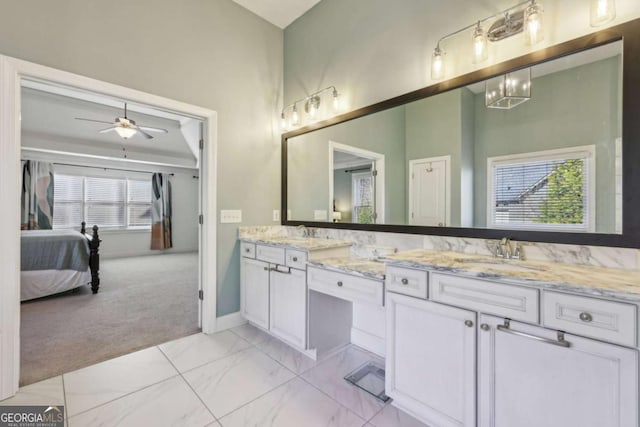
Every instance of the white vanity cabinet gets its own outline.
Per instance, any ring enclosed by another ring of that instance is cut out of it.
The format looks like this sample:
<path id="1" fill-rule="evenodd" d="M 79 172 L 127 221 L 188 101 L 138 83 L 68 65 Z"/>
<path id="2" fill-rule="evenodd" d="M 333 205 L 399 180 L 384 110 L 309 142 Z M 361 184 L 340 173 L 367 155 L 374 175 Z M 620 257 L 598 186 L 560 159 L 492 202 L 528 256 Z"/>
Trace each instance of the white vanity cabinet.
<path id="1" fill-rule="evenodd" d="M 503 318 L 486 315 L 481 315 L 479 320 L 478 357 L 479 376 L 478 381 L 478 427 L 638 427 L 638 350 L 567 334 L 561 335 L 560 341 L 557 331 L 514 321 L 510 321 L 507 328 Z"/>
<path id="2" fill-rule="evenodd" d="M 249 258 L 243 257 L 241 263 L 241 312 L 244 318 L 258 326 L 264 329 L 269 329 L 269 263 L 262 261 Z"/>
<path id="3" fill-rule="evenodd" d="M 307 322 L 308 318 L 307 260 L 336 256 L 345 256 L 349 254 L 349 247 L 344 245 L 338 246 L 327 245 L 313 250 L 302 250 L 296 247 L 276 244 L 265 244 L 242 241 L 241 246 L 241 313 L 245 319 L 302 352 L 308 350 Z"/>
<path id="4" fill-rule="evenodd" d="M 394 293 L 387 293 L 386 307 L 387 313 L 386 394 L 393 398 L 395 405 L 419 418 L 429 425 L 443 427 L 475 426 L 476 408 L 476 313 L 466 310 Z"/>
<path id="5" fill-rule="evenodd" d="M 307 299 L 306 276 L 305 271 L 288 267 L 275 266 L 271 268 L 269 277 L 270 287 L 269 297 L 270 305 L 270 330 L 272 334 L 286 342 L 300 349 L 306 349 L 306 325 Z"/>

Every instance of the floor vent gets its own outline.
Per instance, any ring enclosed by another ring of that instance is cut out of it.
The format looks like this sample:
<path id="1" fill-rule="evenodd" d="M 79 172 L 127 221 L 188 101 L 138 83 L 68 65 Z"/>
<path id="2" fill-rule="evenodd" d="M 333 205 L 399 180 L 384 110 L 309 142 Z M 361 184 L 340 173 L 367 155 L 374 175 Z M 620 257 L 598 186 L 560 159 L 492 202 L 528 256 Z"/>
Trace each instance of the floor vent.
<path id="1" fill-rule="evenodd" d="M 381 401 L 386 402 L 391 399 L 385 394 L 385 371 L 384 367 L 372 361 L 365 364 L 346 376 L 344 379 L 355 386 L 369 393 Z"/>

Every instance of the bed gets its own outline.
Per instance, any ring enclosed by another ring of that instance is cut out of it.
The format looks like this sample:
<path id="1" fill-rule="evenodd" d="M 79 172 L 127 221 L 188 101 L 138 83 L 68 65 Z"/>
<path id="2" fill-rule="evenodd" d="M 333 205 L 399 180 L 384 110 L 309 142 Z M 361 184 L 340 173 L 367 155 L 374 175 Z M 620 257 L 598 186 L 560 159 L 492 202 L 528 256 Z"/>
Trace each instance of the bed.
<path id="1" fill-rule="evenodd" d="M 100 240 L 98 234 L 98 227 L 94 225 L 91 233 L 87 233 L 84 221 L 79 232 L 72 230 L 21 230 L 21 302 L 66 291 L 90 284 L 93 294 L 98 292 L 100 283 L 99 274 L 99 251 Z"/>

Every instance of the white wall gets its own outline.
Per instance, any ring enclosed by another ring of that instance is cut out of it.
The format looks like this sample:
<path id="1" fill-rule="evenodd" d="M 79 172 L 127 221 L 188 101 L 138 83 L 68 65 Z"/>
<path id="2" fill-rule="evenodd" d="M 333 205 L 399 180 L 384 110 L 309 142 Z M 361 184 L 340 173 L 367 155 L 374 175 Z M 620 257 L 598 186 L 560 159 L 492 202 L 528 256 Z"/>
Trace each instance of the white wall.
<path id="1" fill-rule="evenodd" d="M 41 1 L 37 0 L 0 0 L 0 53 L 211 109 L 218 112 L 218 209 L 242 209 L 244 225 L 272 223 L 272 209 L 278 208 L 280 189 L 279 111 L 282 97 L 282 30 L 268 23 L 230 0 L 193 0 L 171 1 L 141 0 L 116 0 L 105 2 L 78 0 Z M 221 316 L 239 310 L 239 252 L 237 240 L 237 224 L 219 224 L 217 232 L 218 300 L 217 315 Z"/>

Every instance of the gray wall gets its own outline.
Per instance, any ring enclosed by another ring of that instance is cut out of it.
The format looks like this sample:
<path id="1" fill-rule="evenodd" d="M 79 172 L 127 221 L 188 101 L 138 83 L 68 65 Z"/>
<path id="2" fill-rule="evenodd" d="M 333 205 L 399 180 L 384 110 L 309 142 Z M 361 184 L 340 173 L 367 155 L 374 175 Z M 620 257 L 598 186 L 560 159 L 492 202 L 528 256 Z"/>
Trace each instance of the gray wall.
<path id="1" fill-rule="evenodd" d="M 403 224 L 406 216 L 405 187 L 405 152 L 404 148 L 405 132 L 404 107 L 399 107 L 364 117 L 358 120 L 347 122 L 290 139 L 288 147 L 288 201 L 293 220 L 314 220 L 314 210 L 326 210 L 330 213 L 332 206 L 329 201 L 329 166 L 328 162 L 329 148 L 329 141 L 364 149 L 385 155 L 385 195 L 385 223 Z"/>
<path id="2" fill-rule="evenodd" d="M 243 209 L 243 224 L 270 224 L 272 209 L 279 208 L 279 174 L 280 160 L 278 118 L 281 103 L 283 50 L 283 32 L 230 0 L 138 1 L 117 0 L 106 2 L 79 0 L 42 1 L 36 0 L 0 0 L 0 53 L 215 110 L 218 114 L 218 209 Z M 218 268 L 218 316 L 239 311 L 239 253 L 237 239 L 237 224 L 220 224 L 218 228 L 217 256 Z"/>
<path id="3" fill-rule="evenodd" d="M 497 156 L 586 145 L 596 145 L 596 232 L 613 233 L 615 226 L 615 179 L 615 138 L 620 137 L 619 128 L 621 119 L 619 115 L 619 75 L 620 57 L 613 57 L 608 59 L 533 79 L 532 84 L 532 99 L 510 110 L 489 109 L 485 107 L 484 93 L 476 95 L 475 124 L 475 222 L 477 227 L 486 227 L 487 177 L 487 158 Z"/>

